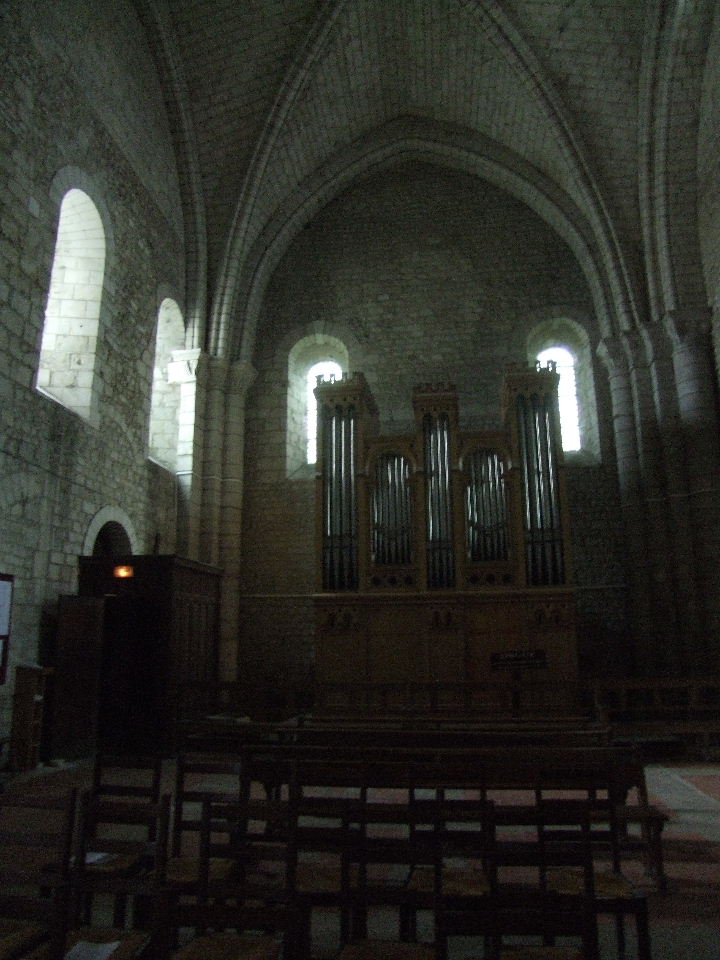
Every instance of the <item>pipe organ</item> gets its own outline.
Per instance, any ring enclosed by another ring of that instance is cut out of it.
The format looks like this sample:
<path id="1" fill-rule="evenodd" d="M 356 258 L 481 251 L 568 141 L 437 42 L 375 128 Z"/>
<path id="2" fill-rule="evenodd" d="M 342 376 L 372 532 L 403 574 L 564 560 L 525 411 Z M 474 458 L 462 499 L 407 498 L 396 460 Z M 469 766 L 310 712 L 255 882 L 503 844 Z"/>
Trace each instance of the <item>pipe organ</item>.
<path id="1" fill-rule="evenodd" d="M 319 567 L 316 612 L 315 669 L 319 687 L 413 683 L 498 686 L 520 680 L 537 691 L 551 687 L 556 701 L 563 682 L 577 679 L 574 598 L 570 580 L 569 535 L 557 401 L 558 374 L 551 363 L 547 367 L 514 365 L 507 368 L 502 389 L 502 427 L 496 431 L 474 432 L 460 430 L 457 393 L 451 384 L 426 384 L 416 387 L 412 398 L 415 424 L 413 434 L 381 436 L 377 407 L 362 373 L 317 383 L 318 423 L 317 518 Z"/>

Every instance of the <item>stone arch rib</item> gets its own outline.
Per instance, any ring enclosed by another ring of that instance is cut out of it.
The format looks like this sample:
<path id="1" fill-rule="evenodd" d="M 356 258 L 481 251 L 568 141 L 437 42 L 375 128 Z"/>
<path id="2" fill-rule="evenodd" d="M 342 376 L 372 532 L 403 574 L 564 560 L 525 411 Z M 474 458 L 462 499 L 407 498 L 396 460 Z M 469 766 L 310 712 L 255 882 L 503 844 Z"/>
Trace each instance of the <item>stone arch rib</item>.
<path id="1" fill-rule="evenodd" d="M 217 292 L 211 315 L 209 351 L 219 355 L 227 355 L 228 324 L 235 311 L 235 290 L 238 266 L 241 262 L 255 202 L 262 184 L 262 178 L 273 149 L 279 138 L 287 115 L 300 94 L 312 67 L 347 0 L 324 0 L 317 17 L 276 98 L 256 147 L 241 193 L 231 227 L 227 246 L 216 287 Z"/>
<path id="2" fill-rule="evenodd" d="M 583 268 L 593 295 L 597 317 L 609 335 L 613 326 L 611 318 L 618 314 L 616 290 L 606 272 L 606 262 L 596 244 L 592 230 L 575 206 L 554 184 L 541 177 L 538 172 L 505 150 L 477 135 L 462 136 L 455 130 L 432 123 L 423 126 L 413 121 L 400 121 L 373 133 L 365 142 L 319 171 L 311 184 L 305 184 L 278 213 L 258 239 L 246 262 L 246 268 L 237 291 L 236 312 L 244 317 L 243 327 L 227 344 L 229 356 L 250 357 L 253 351 L 255 330 L 264 291 L 271 274 L 289 244 L 305 223 L 353 181 L 406 159 L 414 159 L 462 170 L 484 178 L 507 191 L 530 207 L 566 240 Z"/>
<path id="3" fill-rule="evenodd" d="M 705 0 L 674 2 L 669 13 L 661 1 L 656 0 L 648 10 L 642 79 L 641 120 L 644 130 L 643 151 L 639 159 L 641 212 L 645 245 L 645 261 L 651 312 L 655 318 L 673 310 L 706 305 L 696 216 L 697 194 L 696 154 L 703 55 L 710 35 L 709 24 L 711 5 Z M 695 65 L 684 74 L 687 64 Z M 688 88 L 692 88 L 694 95 L 688 97 Z"/>
<path id="4" fill-rule="evenodd" d="M 497 43 L 530 81 L 538 102 L 558 142 L 581 195 L 584 218 L 592 228 L 596 244 L 606 261 L 605 272 L 614 288 L 613 301 L 622 325 L 634 325 L 638 319 L 637 300 L 615 231 L 598 183 L 587 159 L 585 150 L 563 103 L 543 73 L 541 66 L 506 15 L 494 5 L 475 0 L 469 4 L 478 11 L 495 35 Z M 270 152 L 278 140 L 285 120 L 303 87 L 338 15 L 346 0 L 333 4 L 324 4 L 307 40 L 277 97 L 249 170 L 236 210 L 218 280 L 211 321 L 209 344 L 212 352 L 227 356 L 232 350 L 231 322 L 239 316 L 245 322 L 238 291 L 242 286 L 251 247 L 250 231 L 255 201 L 259 192 Z"/>
<path id="5" fill-rule="evenodd" d="M 163 89 L 171 91 L 165 102 L 174 136 L 182 203 L 186 271 L 184 312 L 187 348 L 205 348 L 207 335 L 207 229 L 195 130 L 190 111 L 186 80 L 173 29 L 168 12 L 166 0 L 152 0 L 149 4 L 135 0 L 136 11 L 145 28 L 155 63 L 163 81 Z"/>

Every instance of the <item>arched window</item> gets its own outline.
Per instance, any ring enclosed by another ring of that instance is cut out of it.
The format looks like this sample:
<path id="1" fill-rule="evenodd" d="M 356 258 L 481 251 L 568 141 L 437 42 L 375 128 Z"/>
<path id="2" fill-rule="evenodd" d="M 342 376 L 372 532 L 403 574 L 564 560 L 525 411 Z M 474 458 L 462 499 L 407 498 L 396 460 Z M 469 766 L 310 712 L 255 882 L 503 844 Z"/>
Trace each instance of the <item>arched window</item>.
<path id="1" fill-rule="evenodd" d="M 95 362 L 104 275 L 106 246 L 103 225 L 96 206 L 87 194 L 75 188 L 67 191 L 62 200 L 44 324 L 36 387 L 88 420 L 92 415 L 97 387 L 95 380 Z"/>
<path id="2" fill-rule="evenodd" d="M 592 357 L 589 338 L 581 324 L 567 317 L 553 317 L 537 325 L 531 332 L 527 339 L 528 361 L 545 363 L 549 360 L 555 361 L 560 376 L 559 389 L 559 402 L 563 451 L 580 460 L 586 459 L 597 462 L 600 458 L 600 448 Z"/>
<path id="3" fill-rule="evenodd" d="M 316 423 L 317 419 L 316 404 L 313 392 L 319 375 L 340 377 L 348 368 L 348 350 L 340 340 L 330 335 L 315 333 L 302 338 L 290 349 L 288 357 L 287 421 L 286 443 L 288 476 L 302 476 L 307 474 L 307 468 L 316 462 L 317 448 Z"/>
<path id="4" fill-rule="evenodd" d="M 317 378 L 321 376 L 327 380 L 342 378 L 342 369 L 338 363 L 332 360 L 323 360 L 314 364 L 307 373 L 306 414 L 306 428 L 307 448 L 306 463 L 311 464 L 317 463 L 317 402 L 314 394 L 314 390 L 317 384 Z"/>
<path id="5" fill-rule="evenodd" d="M 575 368 L 576 361 L 574 356 L 568 348 L 558 346 L 549 348 L 540 352 L 537 357 L 538 361 L 545 365 L 549 361 L 556 363 L 556 370 L 559 375 L 558 396 L 561 430 L 562 447 L 564 451 L 576 451 L 581 448 L 577 386 Z"/>
<path id="6" fill-rule="evenodd" d="M 178 419 L 180 399 L 180 385 L 169 374 L 173 351 L 184 348 L 185 331 L 182 313 L 176 301 L 166 297 L 162 302 L 158 311 L 151 405 L 149 440 L 149 452 L 151 457 L 168 469 L 175 470 L 177 461 Z"/>

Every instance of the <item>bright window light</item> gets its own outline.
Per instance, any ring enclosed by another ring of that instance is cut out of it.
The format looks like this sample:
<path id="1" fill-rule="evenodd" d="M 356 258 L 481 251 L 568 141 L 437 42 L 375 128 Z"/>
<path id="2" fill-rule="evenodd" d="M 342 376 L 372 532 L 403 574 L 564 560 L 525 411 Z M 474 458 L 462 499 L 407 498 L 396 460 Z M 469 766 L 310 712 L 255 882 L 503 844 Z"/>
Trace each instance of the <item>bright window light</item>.
<path id="1" fill-rule="evenodd" d="M 558 397 L 561 428 L 562 447 L 564 451 L 576 451 L 581 449 L 579 422 L 579 414 L 574 354 L 564 347 L 551 347 L 538 354 L 537 360 L 543 364 L 553 360 L 556 364 L 556 369 L 559 376 Z"/>
<path id="2" fill-rule="evenodd" d="M 339 364 L 331 360 L 325 360 L 316 363 L 309 369 L 306 382 L 306 412 L 307 464 L 314 464 L 317 460 L 317 404 L 314 394 L 314 390 L 317 385 L 317 377 L 322 376 L 328 380 L 332 375 L 339 380 L 342 376 L 342 370 Z"/>

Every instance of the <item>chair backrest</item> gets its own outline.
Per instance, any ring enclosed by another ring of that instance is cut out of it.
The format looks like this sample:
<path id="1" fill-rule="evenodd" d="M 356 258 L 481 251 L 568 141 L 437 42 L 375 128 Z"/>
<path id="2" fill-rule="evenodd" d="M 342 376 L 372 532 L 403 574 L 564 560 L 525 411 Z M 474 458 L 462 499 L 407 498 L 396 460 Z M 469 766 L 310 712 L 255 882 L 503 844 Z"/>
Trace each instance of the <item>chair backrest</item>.
<path id="1" fill-rule="evenodd" d="M 21 943 L 48 941 L 59 957 L 68 921 L 67 884 L 70 870 L 73 834 L 76 819 L 77 791 L 72 790 L 60 795 L 31 796 L 8 793 L 0 795 L 0 918 L 13 924 L 23 924 L 24 933 L 17 932 L 19 952 Z"/>
<path id="2" fill-rule="evenodd" d="M 290 892 L 294 884 L 295 847 L 287 838 L 292 834 L 291 807 L 287 800 L 281 801 L 266 797 L 256 798 L 249 789 L 239 798 L 229 801 L 207 795 L 202 799 L 201 826 L 199 836 L 197 884 L 181 891 L 167 887 L 160 894 L 159 924 L 156 933 L 156 950 L 159 957 L 169 956 L 181 928 L 185 936 L 191 930 L 194 939 L 212 931 L 249 931 L 262 934 L 262 941 L 276 939 L 283 956 L 289 957 L 291 947 L 298 942 L 301 928 L 300 916 Z M 230 946 L 213 941 L 198 943 L 197 952 L 208 960 L 221 955 L 225 957 Z M 274 876 L 277 883 L 258 881 L 257 868 L 263 864 L 263 857 L 273 858 L 279 869 Z M 213 873 L 213 864 L 218 857 L 235 860 L 238 869 L 217 875 Z"/>
<path id="3" fill-rule="evenodd" d="M 593 800 L 543 800 L 522 810 L 512 825 L 498 827 L 495 850 L 497 877 L 497 894 L 493 920 L 497 936 L 530 934 L 545 937 L 575 937 L 582 943 L 583 956 L 590 960 L 597 960 L 599 953 L 594 880 L 592 836 Z M 559 887 L 553 880 L 560 876 L 571 879 Z"/>
<path id="4" fill-rule="evenodd" d="M 145 874 L 152 873 L 159 882 L 164 880 L 167 858 L 171 799 L 170 794 L 161 795 L 157 803 L 145 802 L 136 799 L 106 798 L 87 791 L 81 796 L 79 822 L 74 859 L 74 873 L 77 880 L 90 870 L 111 872 L 116 862 L 137 864 L 137 871 Z"/>
<path id="5" fill-rule="evenodd" d="M 236 883 L 265 893 L 270 885 L 289 898 L 294 892 L 297 857 L 294 800 L 257 795 L 249 782 L 241 781 L 241 797 L 233 801 L 219 800 L 208 796 L 203 800 L 199 876 L 202 883 L 203 871 L 203 858 L 208 862 L 214 858 L 233 861 L 236 867 L 232 875 Z M 211 872 L 208 866 L 206 876 L 211 879 Z"/>
<path id="6" fill-rule="evenodd" d="M 131 798 L 142 799 L 156 804 L 160 798 L 162 777 L 162 758 L 153 756 L 121 756 L 97 754 L 93 764 L 92 792 L 97 796 Z"/>
<path id="7" fill-rule="evenodd" d="M 171 854 L 176 857 L 188 852 L 187 847 L 193 845 L 193 853 L 197 852 L 202 820 L 202 804 L 207 799 L 212 799 L 233 801 L 238 799 L 240 794 L 240 764 L 236 758 L 220 756 L 213 757 L 195 754 L 180 754 L 176 761 L 174 797 L 174 814 L 172 823 Z"/>

